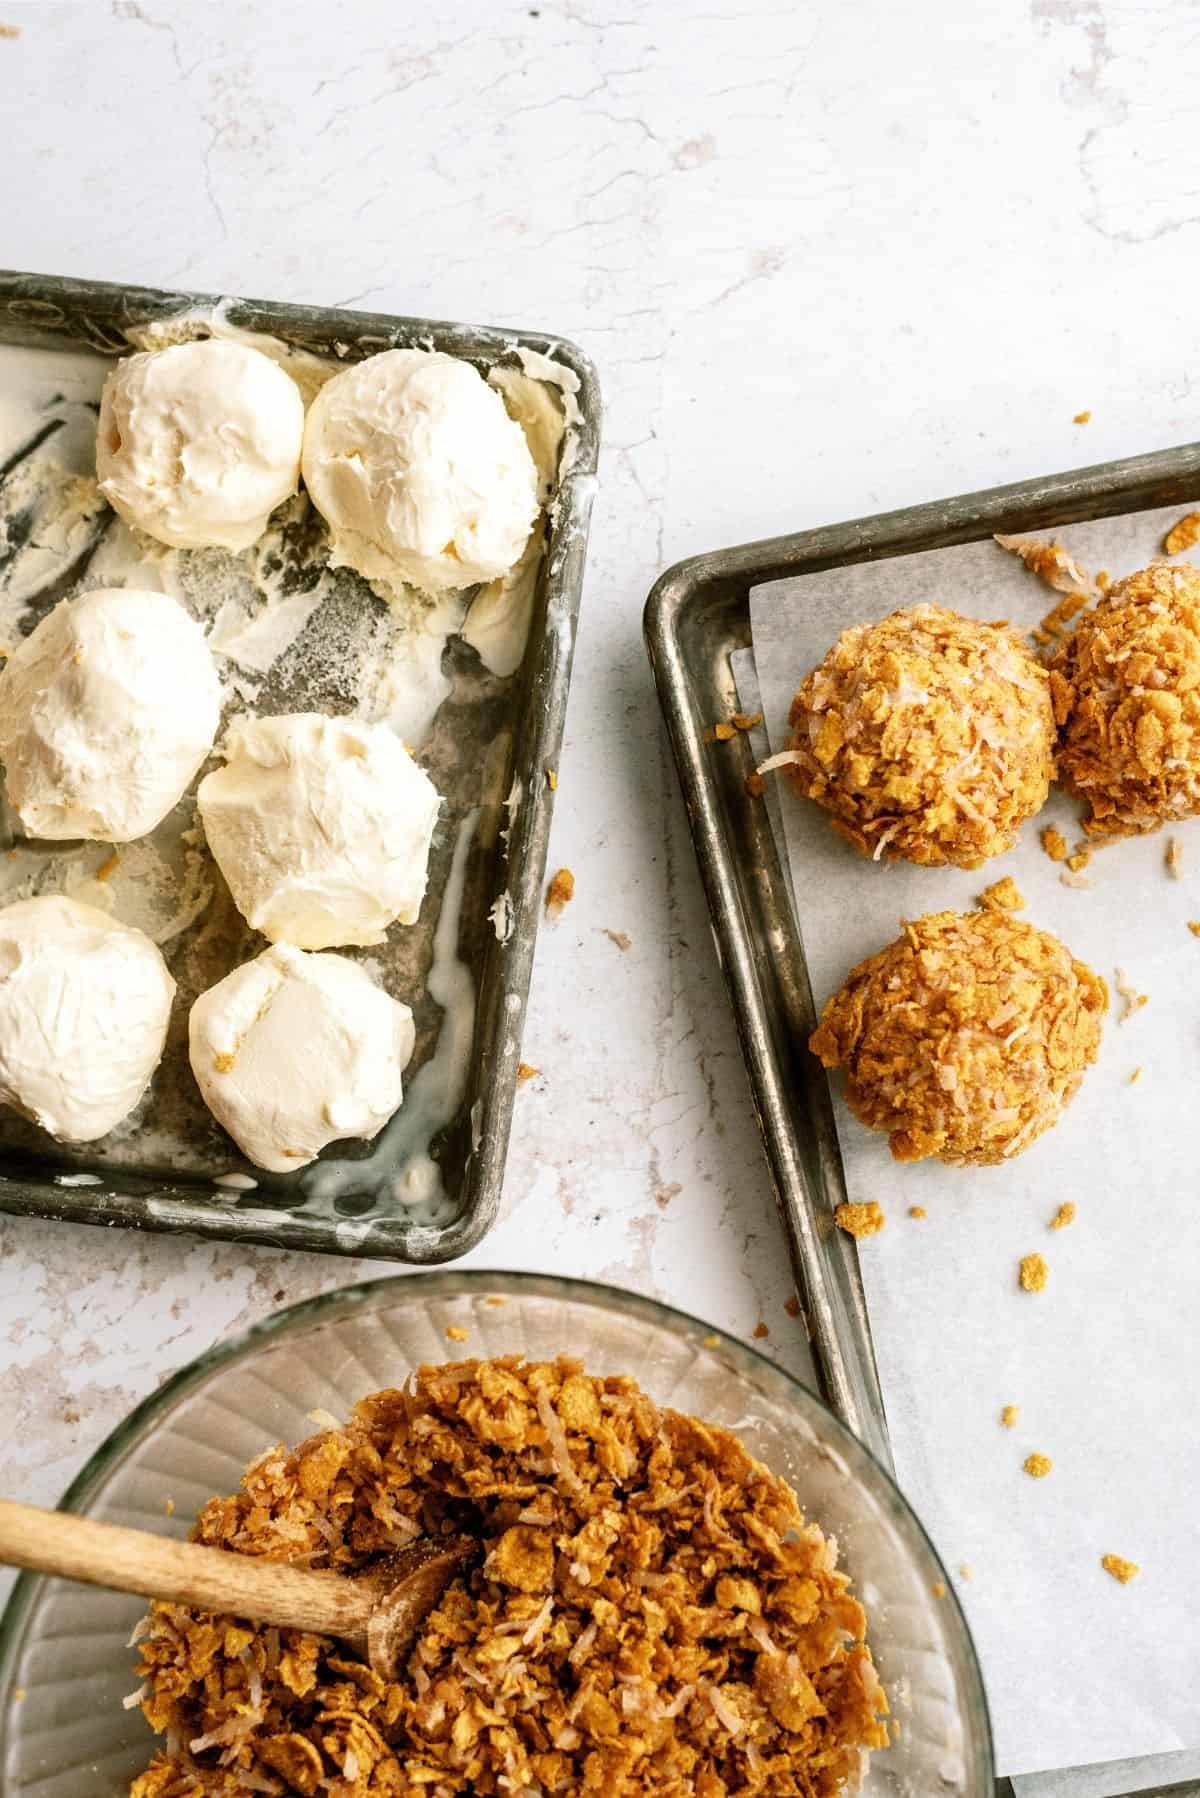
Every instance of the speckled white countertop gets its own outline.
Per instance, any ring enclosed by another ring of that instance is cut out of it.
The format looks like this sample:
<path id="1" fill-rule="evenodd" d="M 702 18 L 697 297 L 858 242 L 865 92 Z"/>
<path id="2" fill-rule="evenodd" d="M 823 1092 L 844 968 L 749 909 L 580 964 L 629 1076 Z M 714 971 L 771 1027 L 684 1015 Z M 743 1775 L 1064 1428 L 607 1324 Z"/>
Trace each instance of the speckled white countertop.
<path id="1" fill-rule="evenodd" d="M 800 0 L 686 7 L 673 0 L 451 0 L 437 8 L 342 0 L 338 4 L 4 1 L 0 75 L 6 102 L 4 256 L 14 268 L 543 328 L 575 337 L 599 364 L 607 411 L 602 469 L 551 855 L 577 872 L 577 900 L 540 938 L 524 1051 L 545 1077 L 519 1092 L 503 1216 L 470 1262 L 608 1278 L 675 1301 L 744 1336 L 764 1322 L 766 1351 L 803 1370 L 802 1328 L 785 1312 L 789 1271 L 641 639 L 641 606 L 657 572 L 688 552 L 1188 440 L 1198 434 L 1193 374 L 1200 194 L 1191 81 L 1199 16 L 1192 0 Z M 127 1409 L 181 1363 L 280 1304 L 390 1267 L 0 1217 L 0 1402 L 9 1493 L 50 1502 Z"/>

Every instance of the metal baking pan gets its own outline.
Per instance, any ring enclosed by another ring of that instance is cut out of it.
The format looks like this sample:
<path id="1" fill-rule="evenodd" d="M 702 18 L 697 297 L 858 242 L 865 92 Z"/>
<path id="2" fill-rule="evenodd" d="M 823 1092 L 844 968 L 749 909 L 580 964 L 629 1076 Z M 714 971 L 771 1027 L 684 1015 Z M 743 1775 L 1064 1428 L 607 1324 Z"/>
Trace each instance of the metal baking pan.
<path id="1" fill-rule="evenodd" d="M 130 349 L 131 333 L 195 318 L 280 340 L 292 352 L 341 363 L 402 345 L 444 350 L 488 372 L 534 357 L 530 367 L 575 391 L 566 443 L 537 577 L 525 653 L 514 673 L 498 678 L 452 630 L 440 666 L 450 688 L 419 757 L 447 801 L 430 865 L 430 885 L 418 924 L 364 955 L 386 987 L 413 1007 L 418 1036 L 399 1124 L 428 1064 L 456 1052 L 456 1078 L 424 1090 L 451 1094 L 423 1140 L 391 1125 L 376 1144 L 336 1145 L 310 1169 L 279 1178 L 242 1161 L 201 1103 L 186 1061 L 186 1011 L 193 993 L 265 945 L 242 923 L 210 862 L 211 900 L 163 946 L 180 988 L 167 1050 L 148 1097 L 130 1123 L 95 1145 L 61 1148 L 11 1112 L 0 1113 L 0 1210 L 89 1223 L 187 1231 L 201 1236 L 422 1263 L 459 1257 L 480 1239 L 496 1216 L 506 1155 L 553 803 L 547 772 L 556 768 L 562 737 L 598 452 L 600 403 L 595 370 L 574 345 L 542 334 L 10 273 L 0 275 L 0 351 L 15 388 L 25 367 L 58 370 L 62 353 L 93 358 L 96 391 L 110 359 Z M 252 689 L 233 698 L 260 711 L 352 711 L 363 679 L 384 680 L 371 656 L 402 632 L 395 615 L 354 574 L 328 570 L 315 519 L 301 502 L 269 554 L 213 562 L 222 552 L 181 552 L 179 581 L 208 579 L 215 592 L 263 574 L 263 596 L 305 592 L 322 579 L 321 602 L 292 644 Z M 106 533 L 122 529 L 104 508 L 56 554 L 43 555 L 49 501 L 8 507 L 0 550 L 0 587 L 14 552 L 41 557 L 18 630 L 27 631 L 50 604 L 103 570 Z M 46 420 L 0 467 L 0 510 L 7 483 L 43 477 L 30 458 L 50 456 L 69 437 L 87 449 L 89 418 L 48 392 L 42 396 Z M 435 957 L 459 993 L 474 989 L 457 1046 L 440 999 L 426 984 Z M 66 882 L 46 846 L 14 844 L 6 860 L 44 853 L 23 890 L 59 890 Z M 0 904 L 19 894 L 0 885 Z"/>
<path id="2" fill-rule="evenodd" d="M 855 1433 L 890 1466 L 887 1426 L 854 1242 L 834 1225 L 833 1212 L 845 1194 L 827 1079 L 804 1047 L 816 1018 L 788 880 L 765 804 L 744 789 L 755 755 L 746 736 L 714 744 L 710 727 L 740 708 L 731 659 L 751 646 L 749 591 L 760 584 L 800 573 L 985 539 L 996 532 L 1023 533 L 1195 499 L 1200 487 L 1200 443 L 697 556 L 669 568 L 652 589 L 644 614 L 647 647 L 669 734 L 713 924 L 716 946 L 731 999 L 778 1207 L 785 1227 L 813 1355 L 826 1400 Z M 1160 1798 L 1200 1794 L 1200 1781 L 1159 1788 Z M 1011 1795 L 1012 1786 L 1002 1780 L 997 1795 Z"/>

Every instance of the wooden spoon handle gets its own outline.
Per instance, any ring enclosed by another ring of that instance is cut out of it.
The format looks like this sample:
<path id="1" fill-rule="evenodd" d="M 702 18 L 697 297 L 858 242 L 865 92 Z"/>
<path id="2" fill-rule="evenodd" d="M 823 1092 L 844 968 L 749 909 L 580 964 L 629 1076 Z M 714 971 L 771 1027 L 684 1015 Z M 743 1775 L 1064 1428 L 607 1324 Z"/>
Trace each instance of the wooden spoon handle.
<path id="1" fill-rule="evenodd" d="M 212 1612 L 337 1637 L 365 1653 L 373 1593 L 336 1573 L 307 1570 L 98 1522 L 86 1518 L 0 1499 L 0 1562 Z"/>

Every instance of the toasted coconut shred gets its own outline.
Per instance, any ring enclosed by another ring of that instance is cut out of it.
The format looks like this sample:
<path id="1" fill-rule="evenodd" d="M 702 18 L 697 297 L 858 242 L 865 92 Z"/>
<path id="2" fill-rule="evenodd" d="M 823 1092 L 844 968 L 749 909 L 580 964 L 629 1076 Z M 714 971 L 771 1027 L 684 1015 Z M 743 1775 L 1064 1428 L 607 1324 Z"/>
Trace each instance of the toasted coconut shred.
<path id="1" fill-rule="evenodd" d="M 951 1164 L 998 1164 L 1017 1154 L 1056 1121 L 1096 1056 L 1108 997 L 1105 982 L 1053 937 L 1005 911 L 986 910 L 967 913 L 940 912 L 906 924 L 904 936 L 856 967 L 825 1009 L 809 1045 L 827 1068 L 847 1068 L 846 1101 L 864 1125 L 887 1133 L 894 1159 L 911 1162 L 931 1155 Z"/>
<path id="2" fill-rule="evenodd" d="M 783 766 L 801 791 L 831 814 L 831 826 L 869 857 L 972 868 L 1012 846 L 1021 823 L 1044 805 L 1053 769 L 1054 729 L 1047 673 L 1008 626 L 979 622 L 942 607 L 926 604 L 901 610 L 876 623 L 844 631 L 821 665 L 805 678 L 791 706 L 792 747 L 759 768 Z"/>
<path id="3" fill-rule="evenodd" d="M 793 1493 L 725 1431 L 655 1406 L 629 1377 L 590 1378 L 574 1360 L 535 1365 L 512 1359 L 421 1368 L 409 1387 L 361 1400 L 346 1426 L 260 1458 L 235 1496 L 210 1500 L 192 1533 L 209 1546 L 352 1573 L 393 1542 L 396 1516 L 423 1535 L 470 1531 L 484 1538 L 481 1563 L 449 1587 L 420 1630 L 402 1679 L 388 1684 L 329 1638 L 246 1625 L 156 1603 L 140 1645 L 144 1714 L 168 1742 L 131 1787 L 131 1798 L 234 1797 L 247 1791 L 341 1798 L 448 1798 L 457 1793 L 725 1798 L 730 1792 L 821 1798 L 856 1789 L 866 1749 L 887 1746 L 886 1703 L 865 1640 L 866 1616 L 836 1565 L 836 1546 L 802 1516 Z"/>
<path id="4" fill-rule="evenodd" d="M 1115 837 L 1147 832 L 1200 812 L 1200 571 L 1189 565 L 1155 564 L 1118 582 L 1057 651 L 1049 666 L 1055 715 L 1060 728 L 1059 772 L 1067 788 L 1090 808 L 1083 827 L 1093 837 Z"/>

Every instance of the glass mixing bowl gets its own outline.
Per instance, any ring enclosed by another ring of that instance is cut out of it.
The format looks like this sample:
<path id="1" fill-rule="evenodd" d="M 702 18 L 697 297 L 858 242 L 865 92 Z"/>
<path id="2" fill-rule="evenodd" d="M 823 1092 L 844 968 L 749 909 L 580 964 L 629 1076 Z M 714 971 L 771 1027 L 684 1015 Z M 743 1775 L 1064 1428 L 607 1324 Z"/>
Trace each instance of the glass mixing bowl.
<path id="1" fill-rule="evenodd" d="M 99 1450 L 64 1497 L 63 1507 L 115 1523 L 183 1536 L 209 1496 L 236 1491 L 242 1470 L 267 1444 L 309 1437 L 315 1408 L 341 1417 L 365 1393 L 400 1384 L 417 1365 L 464 1355 L 579 1356 L 592 1373 L 632 1373 L 655 1400 L 734 1430 L 750 1451 L 793 1485 L 807 1514 L 835 1536 L 870 1620 L 869 1639 L 900 1730 L 894 1746 L 874 1756 L 862 1790 L 873 1798 L 931 1798 L 935 1793 L 992 1798 L 992 1756 L 986 1702 L 968 1629 L 931 1542 L 887 1474 L 812 1394 L 750 1348 L 683 1314 L 623 1291 L 550 1277 L 453 1271 L 383 1280 L 335 1292 L 285 1310 L 192 1363 L 134 1411 Z M 0 1625 L 2 1798 L 122 1798 L 155 1742 L 138 1709 L 123 1710 L 122 1699 L 138 1684 L 128 1638 L 145 1605 L 139 1599 L 41 1577 L 22 1577 Z M 446 1338 L 451 1325 L 469 1332 L 462 1348 Z"/>

